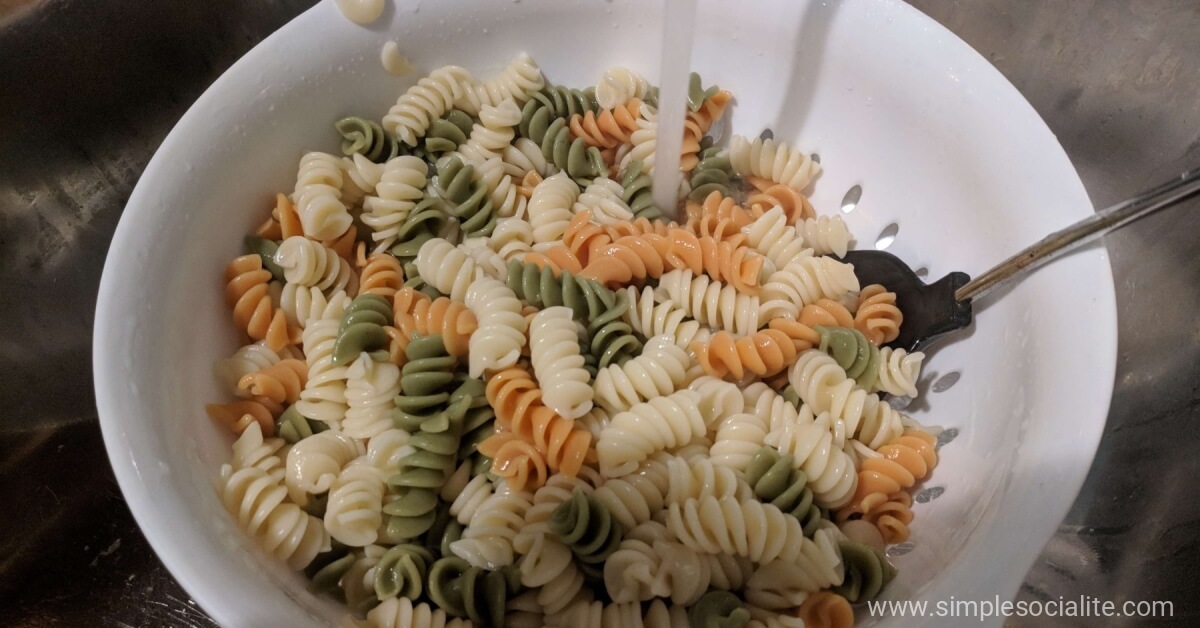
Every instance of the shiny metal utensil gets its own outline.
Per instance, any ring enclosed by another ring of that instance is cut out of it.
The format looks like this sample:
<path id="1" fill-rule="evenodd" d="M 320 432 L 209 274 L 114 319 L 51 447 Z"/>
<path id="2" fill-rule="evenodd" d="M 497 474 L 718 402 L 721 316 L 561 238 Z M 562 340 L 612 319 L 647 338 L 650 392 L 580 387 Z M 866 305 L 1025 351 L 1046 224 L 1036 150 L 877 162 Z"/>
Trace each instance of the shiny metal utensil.
<path id="1" fill-rule="evenodd" d="M 936 282 L 925 284 L 899 257 L 883 251 L 861 250 L 847 252 L 843 260 L 854 265 L 855 273 L 863 285 L 880 283 L 897 295 L 897 303 L 904 313 L 904 322 L 896 339 L 890 345 L 912 351 L 920 349 L 939 336 L 971 325 L 973 303 L 996 289 L 1019 279 L 1066 253 L 1107 233 L 1188 199 L 1200 192 L 1200 169 L 1193 169 L 1134 197 L 1098 212 L 1066 228 L 1051 234 L 973 279 L 963 272 L 952 272 Z"/>

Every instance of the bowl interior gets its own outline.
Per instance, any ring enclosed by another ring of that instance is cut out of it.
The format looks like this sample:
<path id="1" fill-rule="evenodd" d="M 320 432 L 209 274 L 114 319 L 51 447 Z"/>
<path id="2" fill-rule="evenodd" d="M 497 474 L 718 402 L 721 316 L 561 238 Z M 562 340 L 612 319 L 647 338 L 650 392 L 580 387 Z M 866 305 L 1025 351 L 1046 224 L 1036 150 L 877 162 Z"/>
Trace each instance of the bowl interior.
<path id="1" fill-rule="evenodd" d="M 224 398 L 210 372 L 213 361 L 232 352 L 239 343 L 222 298 L 222 266 L 240 251 L 242 237 L 266 216 L 275 192 L 292 190 L 299 157 L 305 150 L 337 151 L 333 120 L 353 113 L 378 119 L 417 76 L 393 77 L 380 68 L 379 48 L 393 38 L 421 73 L 452 62 L 486 78 L 520 50 L 531 53 L 550 81 L 571 86 L 593 85 L 606 67 L 621 63 L 656 79 L 660 9 L 633 0 L 575 3 L 535 0 L 507 3 L 395 0 L 378 23 L 364 29 L 344 19 L 331 1 L 322 2 L 258 46 L 211 87 L 180 122 L 152 160 L 128 205 L 106 262 L 96 326 L 95 364 L 97 396 L 105 439 L 119 480 L 137 520 L 166 564 L 203 607 L 224 625 L 317 625 L 340 617 L 339 608 L 308 593 L 304 581 L 257 550 L 225 512 L 217 496 L 218 468 L 228 460 L 231 439 L 206 420 L 202 404 Z M 863 200 L 845 217 L 862 248 L 874 247 L 881 231 L 899 227 L 890 250 L 935 278 L 954 270 L 978 273 L 1032 241 L 1091 212 L 1088 197 L 1063 151 L 1035 112 L 994 68 L 957 38 L 902 2 L 816 2 L 762 1 L 744 6 L 702 0 L 692 67 L 735 94 L 731 130 L 752 137 L 769 125 L 777 137 L 820 155 L 824 169 L 811 197 L 820 214 L 838 213 L 845 191 L 860 183 Z M 930 355 L 920 397 L 908 411 L 921 421 L 957 430 L 924 494 L 919 497 L 910 542 L 892 550 L 901 575 L 884 593 L 890 599 L 1009 598 L 1075 496 L 1090 464 L 1106 417 L 1115 364 L 1115 306 L 1106 251 L 1095 247 L 1058 261 L 978 311 L 974 329 Z"/>

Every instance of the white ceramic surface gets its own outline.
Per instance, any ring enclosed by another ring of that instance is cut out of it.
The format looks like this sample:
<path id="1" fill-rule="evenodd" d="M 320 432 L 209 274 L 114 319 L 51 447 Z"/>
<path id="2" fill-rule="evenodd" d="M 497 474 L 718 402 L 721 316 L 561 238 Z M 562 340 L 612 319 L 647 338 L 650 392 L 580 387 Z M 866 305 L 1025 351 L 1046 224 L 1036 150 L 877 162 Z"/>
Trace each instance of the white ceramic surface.
<path id="1" fill-rule="evenodd" d="M 103 278 L 95 329 L 96 393 L 104 435 L 118 480 L 137 520 L 161 558 L 203 608 L 226 626 L 310 626 L 337 619 L 339 608 L 308 593 L 302 578 L 275 564 L 244 537 L 217 499 L 217 473 L 232 441 L 204 416 L 203 403 L 223 398 L 210 372 L 213 361 L 232 352 L 238 341 L 222 296 L 222 266 L 240 251 L 242 236 L 265 217 L 275 191 L 291 191 L 299 156 L 306 150 L 338 150 L 332 121 L 351 113 L 379 117 L 416 77 L 391 77 L 380 68 L 379 47 L 392 38 L 421 72 L 452 62 L 486 78 L 522 49 L 532 54 L 552 81 L 574 86 L 594 83 L 607 65 L 625 64 L 656 78 L 660 12 L 634 0 L 486 2 L 396 0 L 371 27 L 355 26 L 324 1 L 263 42 L 212 85 L 165 140 L 131 198 L 111 247 Z M 901 227 L 891 250 L 936 278 L 954 269 L 977 273 L 1031 241 L 1092 211 L 1085 191 L 1056 139 L 1013 87 L 970 47 L 910 7 L 898 1 L 811 2 L 703 0 L 693 65 L 707 79 L 735 92 L 732 129 L 753 136 L 768 124 L 778 137 L 821 155 L 824 169 L 811 199 L 821 213 L 836 213 L 843 193 L 856 182 L 865 188 L 859 208 L 845 217 L 864 248 L 892 221 Z M 1115 305 L 1106 251 L 1095 247 L 1056 262 L 983 309 L 971 334 L 939 349 L 927 362 L 926 394 L 910 411 L 922 421 L 960 430 L 928 485 L 946 488 L 937 500 L 917 505 L 910 552 L 896 559 L 901 575 L 884 593 L 893 599 L 1009 599 L 1081 486 L 1104 425 L 1115 365 Z M 962 378 L 947 392 L 927 392 L 930 378 L 957 370 Z M 957 625 L 962 619 L 927 619 L 927 625 Z M 917 625 L 891 619 L 878 625 Z"/>

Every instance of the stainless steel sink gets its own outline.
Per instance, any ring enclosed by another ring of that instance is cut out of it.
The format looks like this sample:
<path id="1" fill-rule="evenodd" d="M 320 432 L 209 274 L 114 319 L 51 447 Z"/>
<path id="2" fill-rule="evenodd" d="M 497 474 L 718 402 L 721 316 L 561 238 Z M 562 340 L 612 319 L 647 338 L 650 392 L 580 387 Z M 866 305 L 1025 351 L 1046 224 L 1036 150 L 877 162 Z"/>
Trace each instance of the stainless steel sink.
<path id="1" fill-rule="evenodd" d="M 258 41 L 312 4 L 305 0 L 91 0 L 0 0 L 0 361 L 0 505 L 0 625 L 214 626 L 165 571 L 138 531 L 113 480 L 95 422 L 90 359 L 93 312 L 103 259 L 124 204 L 159 141 L 206 86 Z M 1120 310 L 1120 352 L 1115 397 L 1101 448 L 1082 493 L 1028 575 L 1018 598 L 1044 601 L 1085 595 L 1114 600 L 1173 600 L 1176 624 L 1199 620 L 1200 506 L 1190 482 L 1200 476 L 1200 315 L 1200 201 L 1109 236 Z M 1027 97 L 1064 144 L 1097 206 L 1109 204 L 1200 162 L 1200 7 L 1194 0 L 1088 0 L 1030 3 L 1014 0 L 913 0 L 913 4 L 956 32 L 998 67 Z M 1095 619 L 1010 620 L 1013 625 L 1095 625 Z M 1043 314 L 1087 317 L 1087 311 Z"/>

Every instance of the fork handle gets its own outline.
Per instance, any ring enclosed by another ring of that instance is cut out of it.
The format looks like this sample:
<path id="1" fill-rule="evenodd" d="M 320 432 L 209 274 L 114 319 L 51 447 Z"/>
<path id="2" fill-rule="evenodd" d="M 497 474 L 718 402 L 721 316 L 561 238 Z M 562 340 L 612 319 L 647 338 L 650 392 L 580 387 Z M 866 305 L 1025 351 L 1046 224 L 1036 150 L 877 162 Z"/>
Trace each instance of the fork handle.
<path id="1" fill-rule="evenodd" d="M 1015 280 L 1068 252 L 1105 234 L 1163 209 L 1179 204 L 1200 192 L 1200 169 L 1193 169 L 1136 196 L 1100 211 L 1068 227 L 1053 233 L 978 276 L 955 292 L 955 298 L 961 302 L 971 301 Z"/>

